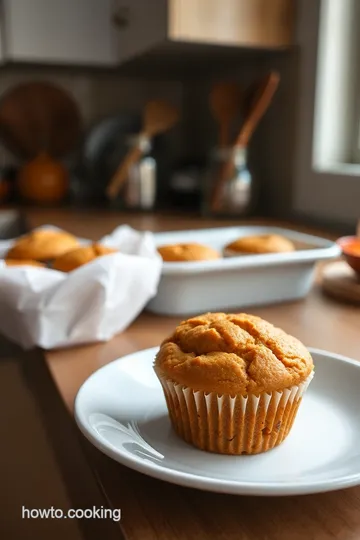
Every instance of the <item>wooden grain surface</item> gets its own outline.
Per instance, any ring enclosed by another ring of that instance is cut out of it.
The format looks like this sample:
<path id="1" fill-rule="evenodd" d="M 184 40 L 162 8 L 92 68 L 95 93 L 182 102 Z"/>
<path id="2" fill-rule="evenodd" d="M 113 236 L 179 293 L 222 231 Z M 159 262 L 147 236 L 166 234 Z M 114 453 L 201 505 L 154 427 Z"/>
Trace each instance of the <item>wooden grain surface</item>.
<path id="1" fill-rule="evenodd" d="M 329 264 L 324 268 L 322 284 L 323 289 L 331 296 L 340 301 L 350 302 L 354 304 L 360 305 L 360 278 L 345 261 L 336 261 L 331 264 Z"/>
<path id="2" fill-rule="evenodd" d="M 109 233 L 116 227 L 125 223 L 140 230 L 149 230 L 153 232 L 175 230 L 233 226 L 254 224 L 265 225 L 269 224 L 324 236 L 331 239 L 333 235 L 323 231 L 283 221 L 271 222 L 267 219 L 254 218 L 243 220 L 233 220 L 201 218 L 187 215 L 164 213 L 157 215 L 149 213 L 130 213 L 112 212 L 105 210 L 54 209 L 39 208 L 35 209 L 27 208 L 24 214 L 30 227 L 36 227 L 46 224 L 52 224 L 65 229 L 74 234 L 96 240 Z"/>
<path id="3" fill-rule="evenodd" d="M 0 428 L 2 436 L 0 470 L 2 493 L 0 509 L 0 538 L 19 540 L 45 539 L 58 540 L 95 540 L 102 538 L 109 540 L 123 540 L 118 521 L 109 519 L 105 520 L 73 519 L 22 519 L 22 508 L 29 510 L 48 509 L 52 506 L 66 513 L 71 509 L 108 507 L 108 500 L 104 495 L 82 446 L 78 431 L 55 386 L 40 351 L 23 352 L 0 335 L 0 374 L 2 389 L 0 396 Z"/>
<path id="4" fill-rule="evenodd" d="M 297 497 L 277 498 L 240 497 L 202 492 L 165 483 L 142 475 L 113 462 L 86 443 L 91 463 L 113 507 L 122 509 L 121 527 L 128 540 L 187 540 L 191 539 L 248 540 L 357 540 L 360 536 L 360 487 L 327 494 Z M 316 285 L 306 300 L 248 310 L 294 334 L 309 346 L 321 348 L 360 359 L 360 312 L 358 307 L 338 303 L 322 295 L 320 287 Z M 127 330 L 107 343 L 47 353 L 47 362 L 60 393 L 71 411 L 78 388 L 93 371 L 122 355 L 141 349 L 158 345 L 179 320 L 143 313 Z M 142 229 L 149 228 L 153 230 L 191 228 L 203 226 L 215 226 L 219 223 L 149 216 L 133 216 L 129 218 L 117 215 L 70 214 L 60 211 L 52 213 L 28 211 L 29 223 L 35 226 L 51 222 L 81 235 L 98 238 L 125 220 Z"/>
<path id="5" fill-rule="evenodd" d="M 293 0 L 224 0 L 220 2 L 216 0 L 169 0 L 169 34 L 172 40 L 225 44 L 227 45 L 265 47 L 283 47 L 291 44 L 295 9 Z"/>

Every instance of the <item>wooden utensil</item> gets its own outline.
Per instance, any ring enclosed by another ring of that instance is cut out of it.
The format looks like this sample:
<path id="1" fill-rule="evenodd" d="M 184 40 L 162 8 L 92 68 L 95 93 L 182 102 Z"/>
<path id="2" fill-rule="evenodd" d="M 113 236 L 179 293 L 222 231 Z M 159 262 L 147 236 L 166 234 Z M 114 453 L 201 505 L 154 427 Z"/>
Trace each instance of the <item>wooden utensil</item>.
<path id="1" fill-rule="evenodd" d="M 353 303 L 360 304 L 360 281 L 357 276 L 347 264 L 345 261 L 340 261 L 332 263 L 326 265 L 323 270 L 322 281 L 322 287 L 325 292 L 338 300 Z"/>
<path id="2" fill-rule="evenodd" d="M 247 147 L 254 132 L 261 119 L 267 110 L 277 89 L 280 78 L 279 74 L 275 72 L 272 72 L 267 75 L 260 81 L 253 100 L 247 117 L 239 133 L 234 146 L 243 147 Z"/>
<path id="3" fill-rule="evenodd" d="M 55 158 L 63 157 L 74 149 L 79 137 L 81 128 L 81 119 L 77 105 L 72 97 L 62 88 L 47 82 L 31 82 L 18 85 L 7 92 L 0 100 L 0 136 L 5 147 L 13 153 L 18 158 L 28 160 L 33 159 L 43 151 Z"/>
<path id="4" fill-rule="evenodd" d="M 258 85 L 247 116 L 243 125 L 235 141 L 234 148 L 246 148 L 255 130 L 261 119 L 267 110 L 277 89 L 280 78 L 279 73 L 272 72 L 262 78 Z M 218 211 L 221 204 L 221 194 L 226 183 L 231 174 L 233 163 L 230 159 L 224 166 L 222 170 L 213 192 L 212 202 L 211 206 L 214 211 Z"/>
<path id="5" fill-rule="evenodd" d="M 173 106 L 163 101 L 154 100 L 147 103 L 144 110 L 142 131 L 139 135 L 139 140 L 144 139 L 150 139 L 159 134 L 168 131 L 178 120 L 179 115 L 177 109 Z M 128 172 L 131 166 L 139 160 L 143 152 L 140 143 L 132 149 L 131 149 L 118 168 L 111 180 L 106 190 L 107 196 L 111 199 L 116 198 L 127 178 Z"/>
<path id="6" fill-rule="evenodd" d="M 210 107 L 213 115 L 219 125 L 219 139 L 218 143 L 220 148 L 225 148 L 229 146 L 230 131 L 231 123 L 239 112 L 242 100 L 242 92 L 240 86 L 234 82 L 225 81 L 217 83 L 213 86 L 210 95 Z"/>

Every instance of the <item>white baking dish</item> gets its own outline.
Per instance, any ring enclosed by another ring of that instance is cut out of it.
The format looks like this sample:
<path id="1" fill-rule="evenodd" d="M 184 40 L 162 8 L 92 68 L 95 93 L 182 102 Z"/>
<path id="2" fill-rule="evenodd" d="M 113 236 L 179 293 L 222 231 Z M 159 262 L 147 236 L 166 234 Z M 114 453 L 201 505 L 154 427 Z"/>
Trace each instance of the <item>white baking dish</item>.
<path id="1" fill-rule="evenodd" d="M 155 235 L 157 245 L 188 242 L 196 242 L 208 245 L 220 250 L 228 243 L 242 236 L 256 235 L 276 233 L 287 237 L 295 243 L 297 251 L 288 253 L 240 256 L 211 261 L 195 262 L 164 263 L 157 295 L 148 304 L 147 309 L 155 313 L 170 315 L 189 315 L 208 311 L 225 310 L 292 300 L 305 297 L 312 285 L 316 262 L 340 256 L 340 249 L 335 243 L 325 239 L 276 227 L 258 226 L 243 226 L 197 230 L 159 233 Z"/>

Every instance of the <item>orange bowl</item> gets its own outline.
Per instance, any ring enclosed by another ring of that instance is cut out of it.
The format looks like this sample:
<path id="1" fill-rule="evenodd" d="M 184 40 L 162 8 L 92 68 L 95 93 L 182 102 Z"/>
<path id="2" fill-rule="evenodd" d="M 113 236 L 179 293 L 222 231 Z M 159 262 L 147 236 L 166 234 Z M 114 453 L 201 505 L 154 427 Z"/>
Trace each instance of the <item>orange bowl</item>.
<path id="1" fill-rule="evenodd" d="M 341 247 L 343 255 L 345 259 L 349 265 L 356 273 L 360 275 L 360 237 L 354 236 L 346 236 L 338 239 L 337 242 L 340 247 Z"/>

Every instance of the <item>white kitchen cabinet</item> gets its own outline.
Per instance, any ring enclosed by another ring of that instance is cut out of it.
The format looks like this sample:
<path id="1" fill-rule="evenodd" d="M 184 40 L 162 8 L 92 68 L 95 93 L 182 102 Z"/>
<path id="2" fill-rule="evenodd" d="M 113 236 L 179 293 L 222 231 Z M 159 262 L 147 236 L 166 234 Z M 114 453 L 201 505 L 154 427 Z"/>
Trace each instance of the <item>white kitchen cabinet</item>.
<path id="1" fill-rule="evenodd" d="M 291 46 L 295 0 L 1 0 L 2 4 L 3 54 L 5 61 L 51 64 L 116 66 L 150 51 L 162 51 L 187 44 L 202 45 L 206 44 L 235 47 L 246 47 L 270 49 Z"/>
<path id="2" fill-rule="evenodd" d="M 17 62 L 48 63 L 55 63 L 81 65 L 116 65 L 118 58 L 118 54 L 114 41 L 114 34 L 117 30 L 112 17 L 113 0 L 3 0 L 3 26 L 5 30 L 5 54 L 7 60 Z"/>

